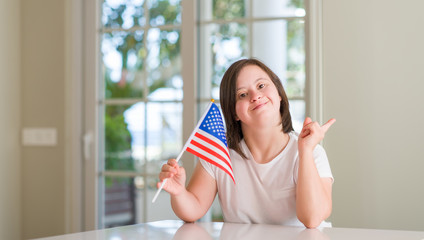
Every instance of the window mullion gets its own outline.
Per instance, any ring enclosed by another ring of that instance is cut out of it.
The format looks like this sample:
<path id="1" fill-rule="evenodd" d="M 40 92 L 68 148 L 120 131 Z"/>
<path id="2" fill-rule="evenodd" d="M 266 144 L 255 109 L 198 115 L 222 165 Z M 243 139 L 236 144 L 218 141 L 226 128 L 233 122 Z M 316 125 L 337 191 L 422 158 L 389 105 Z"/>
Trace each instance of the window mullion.
<path id="1" fill-rule="evenodd" d="M 183 107 L 183 142 L 187 140 L 197 122 L 197 103 L 196 99 L 197 83 L 197 67 L 198 69 L 197 60 L 196 20 L 197 1 L 182 1 L 183 15 L 182 13 L 181 43 L 182 71 L 181 70 L 183 81 L 183 102 L 182 100 Z M 188 180 L 194 169 L 194 156 L 183 155 L 182 162 L 187 172 Z"/>
<path id="2" fill-rule="evenodd" d="M 305 52 L 306 56 L 305 61 L 306 72 L 305 93 L 306 115 L 322 123 L 323 119 L 322 113 L 323 111 L 322 86 L 322 0 L 312 1 L 313 0 L 304 1 L 307 14 L 305 24 Z"/>

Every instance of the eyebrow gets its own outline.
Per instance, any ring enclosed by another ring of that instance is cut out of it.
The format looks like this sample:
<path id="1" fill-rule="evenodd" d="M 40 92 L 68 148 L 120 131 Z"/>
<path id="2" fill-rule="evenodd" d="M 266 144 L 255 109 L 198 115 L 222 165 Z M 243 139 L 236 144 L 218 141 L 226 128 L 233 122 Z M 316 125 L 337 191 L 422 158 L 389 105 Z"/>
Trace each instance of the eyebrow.
<path id="1" fill-rule="evenodd" d="M 260 77 L 253 82 L 256 83 L 261 80 L 271 80 L 263 77 Z M 236 92 L 240 90 L 241 89 L 243 89 L 243 87 L 239 88 L 238 89 L 237 87 Z"/>

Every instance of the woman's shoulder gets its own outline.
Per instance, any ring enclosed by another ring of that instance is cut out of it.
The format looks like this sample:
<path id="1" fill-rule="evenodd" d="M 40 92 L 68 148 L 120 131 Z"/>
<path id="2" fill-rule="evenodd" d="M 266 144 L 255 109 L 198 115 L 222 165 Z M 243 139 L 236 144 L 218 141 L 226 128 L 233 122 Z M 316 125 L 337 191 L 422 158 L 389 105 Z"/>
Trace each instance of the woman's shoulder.
<path id="1" fill-rule="evenodd" d="M 294 131 L 290 131 L 288 134 L 291 140 L 292 139 L 296 141 L 298 140 L 298 138 L 299 134 L 293 130 Z"/>

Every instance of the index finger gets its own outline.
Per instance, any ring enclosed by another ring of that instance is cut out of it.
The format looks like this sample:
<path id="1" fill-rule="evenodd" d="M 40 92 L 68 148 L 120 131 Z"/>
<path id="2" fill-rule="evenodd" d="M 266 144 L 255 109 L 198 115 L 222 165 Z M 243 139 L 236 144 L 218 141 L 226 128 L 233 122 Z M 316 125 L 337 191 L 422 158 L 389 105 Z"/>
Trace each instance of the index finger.
<path id="1" fill-rule="evenodd" d="M 325 131 L 323 132 L 327 132 L 328 130 L 331 126 L 332 125 L 336 122 L 336 119 L 332 118 L 329 120 L 323 125 L 322 126 L 321 128 Z"/>
<path id="2" fill-rule="evenodd" d="M 168 165 L 175 166 L 177 163 L 176 159 L 175 159 L 171 158 L 173 159 L 169 159 L 167 163 Z"/>

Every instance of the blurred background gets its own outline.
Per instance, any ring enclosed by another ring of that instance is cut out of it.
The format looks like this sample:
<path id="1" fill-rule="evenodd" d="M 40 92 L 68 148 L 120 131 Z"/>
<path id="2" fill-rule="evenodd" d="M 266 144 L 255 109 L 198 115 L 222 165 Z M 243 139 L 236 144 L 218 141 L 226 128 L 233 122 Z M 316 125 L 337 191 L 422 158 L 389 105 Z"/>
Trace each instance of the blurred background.
<path id="1" fill-rule="evenodd" d="M 2 34 L 0 41 L 1 117 L 0 158 L 3 165 L 0 171 L 0 239 L 27 239 L 167 219 L 177 219 L 170 207 L 168 194 L 163 191 L 155 204 L 151 204 L 160 167 L 169 158 L 177 156 L 211 98 L 219 102 L 219 86 L 222 75 L 231 63 L 242 58 L 255 57 L 263 61 L 279 76 L 288 95 L 295 130 L 299 131 L 305 115 L 322 122 L 332 117 L 338 119 L 323 141 L 335 179 L 333 190 L 333 213 L 329 220 L 336 227 L 352 227 L 415 230 L 424 231 L 424 191 L 422 187 L 424 163 L 422 149 L 424 142 L 420 119 L 424 118 L 422 89 L 423 79 L 424 31 L 419 27 L 424 18 L 418 10 L 424 8 L 424 2 L 417 0 L 396 1 L 274 0 L 55 0 L 0 0 L 0 23 Z M 202 221 L 223 221 L 219 205 L 216 201 Z M 182 164 L 190 175 L 197 161 L 191 154 L 183 154 Z"/>

